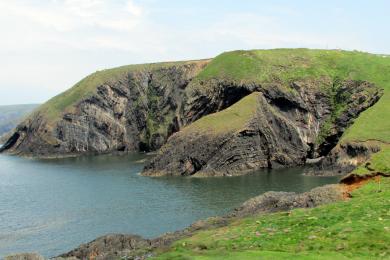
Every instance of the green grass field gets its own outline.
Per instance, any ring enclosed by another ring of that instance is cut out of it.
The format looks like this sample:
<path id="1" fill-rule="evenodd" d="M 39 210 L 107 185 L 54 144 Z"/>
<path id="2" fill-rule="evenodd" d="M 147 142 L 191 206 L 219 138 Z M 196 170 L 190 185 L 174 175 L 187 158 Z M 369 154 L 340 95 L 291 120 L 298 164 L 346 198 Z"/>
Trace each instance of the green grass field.
<path id="1" fill-rule="evenodd" d="M 172 245 L 170 249 L 160 253 L 155 259 L 390 259 L 390 178 L 381 177 L 380 183 L 376 180 L 372 180 L 361 188 L 353 191 L 351 199 L 310 209 L 297 209 L 286 212 L 255 216 L 236 221 L 226 227 L 218 228 L 200 232 L 189 238 L 178 241 Z"/>

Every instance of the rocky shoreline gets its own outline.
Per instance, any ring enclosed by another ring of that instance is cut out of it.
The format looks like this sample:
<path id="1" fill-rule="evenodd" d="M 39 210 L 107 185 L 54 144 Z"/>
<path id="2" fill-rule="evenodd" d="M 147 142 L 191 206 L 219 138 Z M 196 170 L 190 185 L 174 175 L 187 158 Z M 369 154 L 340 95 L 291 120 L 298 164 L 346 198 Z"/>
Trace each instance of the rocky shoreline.
<path id="1" fill-rule="evenodd" d="M 154 255 L 154 252 L 169 247 L 173 242 L 190 236 L 198 231 L 226 226 L 234 221 L 245 217 L 283 211 L 289 211 L 296 208 L 310 208 L 329 203 L 335 202 L 345 198 L 345 192 L 342 184 L 333 184 L 315 188 L 307 192 L 298 194 L 293 192 L 268 192 L 248 200 L 228 214 L 224 216 L 210 218 L 198 221 L 186 228 L 172 233 L 168 233 L 153 239 L 145 239 L 137 235 L 111 234 L 100 237 L 88 243 L 80 245 L 79 247 L 71 251 L 49 259 L 55 260 L 68 259 L 66 260 L 89 259 L 146 259 Z M 43 260 L 44 258 L 38 254 L 32 253 L 9 255 L 4 260 Z"/>

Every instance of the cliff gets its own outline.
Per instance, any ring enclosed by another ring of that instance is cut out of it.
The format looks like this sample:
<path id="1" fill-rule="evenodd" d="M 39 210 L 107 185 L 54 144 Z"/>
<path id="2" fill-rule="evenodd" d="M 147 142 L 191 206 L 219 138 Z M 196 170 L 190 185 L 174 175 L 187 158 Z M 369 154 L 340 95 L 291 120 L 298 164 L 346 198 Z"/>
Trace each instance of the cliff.
<path id="1" fill-rule="evenodd" d="M 390 71 L 390 60 L 385 56 L 356 52 L 333 50 L 276 49 L 270 50 L 236 51 L 224 53 L 210 60 L 133 65 L 97 72 L 85 78 L 72 88 L 48 101 L 19 125 L 0 151 L 23 156 L 55 157 L 130 151 L 159 151 L 156 157 L 145 168 L 144 175 L 225 175 L 238 174 L 262 167 L 284 167 L 304 164 L 312 159 L 326 158 L 316 165 L 320 169 L 332 167 L 350 169 L 362 164 L 375 152 L 382 158 L 388 149 L 390 121 L 383 119 L 390 115 L 390 89 L 388 78 Z M 370 152 L 365 155 L 359 154 L 360 149 L 353 151 L 343 149 L 347 147 L 358 147 L 364 145 Z M 378 163 L 376 170 L 386 170 L 390 165 Z M 373 140 L 377 142 L 374 146 L 369 143 Z"/>
<path id="2" fill-rule="evenodd" d="M 337 87 L 334 82 L 296 82 L 292 84 L 293 91 L 283 91 L 283 88 L 277 85 L 264 88 L 260 86 L 254 88 L 262 92 L 255 92 L 245 97 L 233 105 L 219 112 L 203 117 L 174 134 L 145 168 L 143 174 L 156 176 L 165 175 L 190 175 L 203 176 L 236 175 L 262 168 L 272 168 L 296 166 L 305 164 L 306 160 L 320 156 L 326 156 L 337 143 L 342 133 L 360 113 L 372 105 L 379 99 L 381 92 L 373 85 L 366 82 L 348 81 L 340 83 Z M 315 86 L 319 84 L 334 88 L 334 93 L 330 95 L 325 94 Z M 342 111 L 336 111 L 333 101 L 336 97 L 343 106 Z M 327 122 L 332 130 L 326 132 L 322 129 Z"/>
<path id="3" fill-rule="evenodd" d="M 140 65 L 133 65 L 95 73 L 87 77 L 78 83 L 74 87 L 50 100 L 25 121 L 18 125 L 15 132 L 2 149 L 9 153 L 28 156 L 49 157 L 76 155 L 84 153 L 105 153 L 117 151 L 148 151 L 158 149 L 166 140 L 168 136 L 179 128 L 180 124 L 179 112 L 181 108 L 185 89 L 193 77 L 207 64 L 207 60 L 203 61 L 183 62 Z"/>

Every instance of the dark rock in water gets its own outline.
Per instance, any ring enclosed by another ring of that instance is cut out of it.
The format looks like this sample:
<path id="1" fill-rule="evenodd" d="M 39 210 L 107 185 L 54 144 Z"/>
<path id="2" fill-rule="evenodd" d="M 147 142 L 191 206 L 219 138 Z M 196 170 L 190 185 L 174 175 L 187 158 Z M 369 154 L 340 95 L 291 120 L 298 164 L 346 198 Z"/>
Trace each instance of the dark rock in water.
<path id="1" fill-rule="evenodd" d="M 140 258 L 145 250 L 146 256 L 148 251 L 151 247 L 151 241 L 147 239 L 144 239 L 139 236 L 131 235 L 116 234 L 113 234 L 100 237 L 69 252 L 60 256 L 61 257 L 75 257 L 79 259 L 116 259 L 124 256 L 128 257 L 138 255 Z"/>
<path id="2" fill-rule="evenodd" d="M 197 176 L 227 176 L 241 174 L 261 168 L 273 168 L 303 165 L 307 159 L 327 155 L 331 149 L 337 144 L 341 135 L 357 116 L 360 112 L 373 105 L 383 93 L 374 86 L 366 82 L 347 81 L 330 94 L 326 94 L 318 88 L 315 84 L 334 84 L 330 82 L 312 82 L 308 81 L 293 83 L 294 92 L 288 91 L 280 85 L 267 86 L 219 85 L 212 87 L 213 91 L 193 97 L 187 106 L 186 119 L 190 122 L 205 114 L 210 113 L 222 107 L 227 94 L 221 90 L 230 89 L 229 93 L 247 93 L 255 90 L 259 91 L 245 97 L 233 105 L 221 111 L 199 119 L 171 136 L 152 161 L 144 168 L 143 175 L 154 176 L 168 175 Z M 336 102 L 343 104 L 343 109 L 339 111 L 333 111 L 335 95 L 344 97 Z M 234 120 L 235 116 L 239 117 L 243 120 Z M 251 113 L 244 113 L 249 109 Z M 256 94 L 256 98 L 250 97 Z"/>
<path id="3" fill-rule="evenodd" d="M 296 208 L 309 208 L 338 201 L 343 198 L 343 192 L 339 185 L 328 185 L 315 188 L 308 192 L 298 194 L 291 192 L 268 192 L 262 195 L 253 198 L 247 201 L 240 207 L 230 214 L 230 216 L 239 217 L 268 212 L 287 211 Z"/>

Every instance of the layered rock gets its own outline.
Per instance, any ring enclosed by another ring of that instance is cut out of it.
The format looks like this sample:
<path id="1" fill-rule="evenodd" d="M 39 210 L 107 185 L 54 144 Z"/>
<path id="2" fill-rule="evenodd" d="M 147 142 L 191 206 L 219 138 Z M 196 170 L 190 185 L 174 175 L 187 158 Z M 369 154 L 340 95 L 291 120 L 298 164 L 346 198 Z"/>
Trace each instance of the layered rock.
<path id="1" fill-rule="evenodd" d="M 362 111 L 374 104 L 380 97 L 382 92 L 372 84 L 366 82 L 350 81 L 341 82 L 336 85 L 331 80 L 294 82 L 290 88 L 279 84 L 269 85 L 238 85 L 230 84 L 228 88 L 223 84 L 217 85 L 205 94 L 201 92 L 195 92 L 192 98 L 187 100 L 186 113 L 188 122 L 212 111 L 224 107 L 223 100 L 227 98 L 225 93 L 221 95 L 221 89 L 230 89 L 230 93 L 244 93 L 256 90 L 260 91 L 249 95 L 225 110 L 202 118 L 191 124 L 169 138 L 167 144 L 163 146 L 157 155 L 145 168 L 143 174 L 151 176 L 170 175 L 191 175 L 202 176 L 233 175 L 240 174 L 260 168 L 273 168 L 303 165 L 307 159 L 327 155 L 330 149 L 336 145 L 342 133 Z M 318 85 L 326 86 L 327 91 L 322 90 Z M 241 119 L 236 121 L 235 116 Z M 206 105 L 208 101 L 212 105 Z"/>
<path id="2" fill-rule="evenodd" d="M 90 94 L 83 97 L 73 97 L 81 100 L 59 112 L 54 119 L 47 116 L 51 113 L 50 109 L 54 108 L 66 98 L 66 92 L 50 101 L 43 108 L 20 124 L 1 150 L 9 153 L 45 157 L 71 155 L 86 153 L 104 153 L 116 151 L 146 151 L 155 150 L 165 143 L 168 136 L 180 128 L 180 113 L 184 97 L 184 92 L 193 77 L 207 64 L 207 60 L 200 61 L 144 66 L 130 70 L 126 73 L 122 73 L 118 78 L 105 80 Z M 91 82 L 100 75 L 105 76 L 105 74 L 99 73 L 89 76 Z M 85 88 L 90 86 L 81 83 L 74 88 Z"/>

